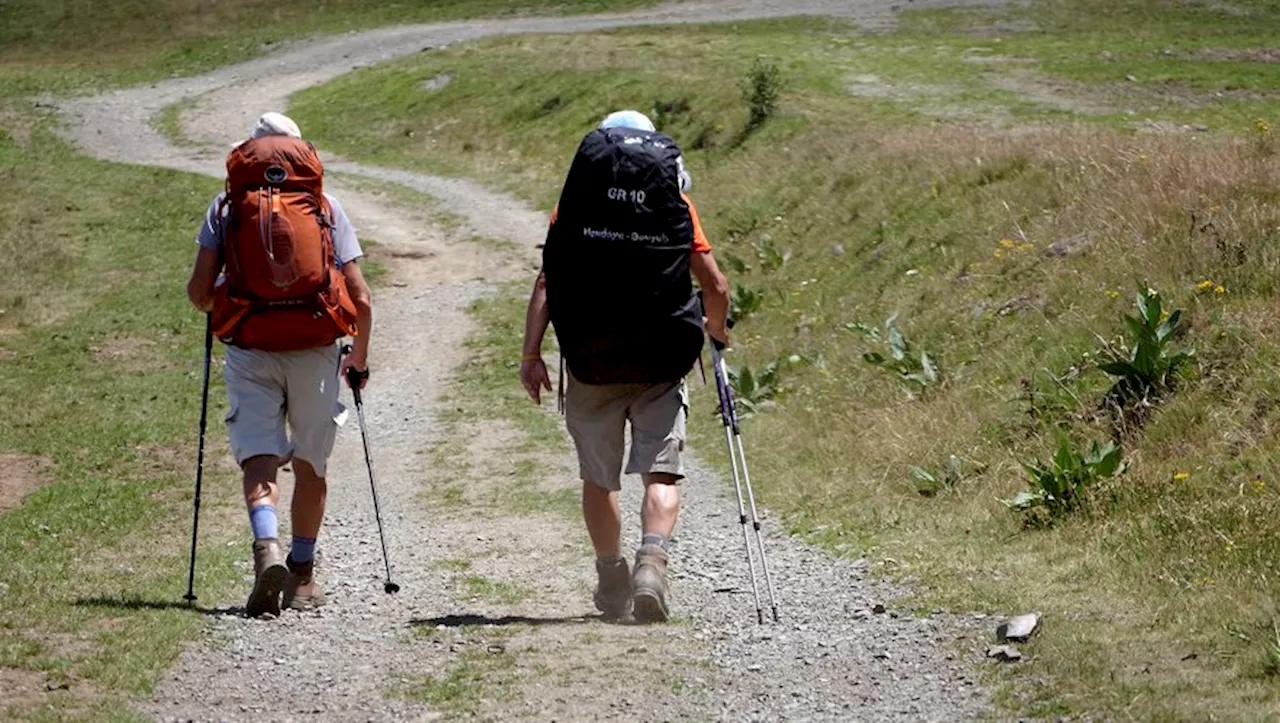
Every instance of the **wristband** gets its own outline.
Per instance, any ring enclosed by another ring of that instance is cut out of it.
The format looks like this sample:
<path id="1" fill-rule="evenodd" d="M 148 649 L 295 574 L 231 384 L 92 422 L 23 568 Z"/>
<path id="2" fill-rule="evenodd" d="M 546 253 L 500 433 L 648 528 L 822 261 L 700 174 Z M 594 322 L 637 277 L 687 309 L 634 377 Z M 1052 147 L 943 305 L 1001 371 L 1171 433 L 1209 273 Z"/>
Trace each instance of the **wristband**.
<path id="1" fill-rule="evenodd" d="M 542 357 L 540 353 L 524 354 L 521 359 L 522 362 L 527 362 L 540 361 Z"/>

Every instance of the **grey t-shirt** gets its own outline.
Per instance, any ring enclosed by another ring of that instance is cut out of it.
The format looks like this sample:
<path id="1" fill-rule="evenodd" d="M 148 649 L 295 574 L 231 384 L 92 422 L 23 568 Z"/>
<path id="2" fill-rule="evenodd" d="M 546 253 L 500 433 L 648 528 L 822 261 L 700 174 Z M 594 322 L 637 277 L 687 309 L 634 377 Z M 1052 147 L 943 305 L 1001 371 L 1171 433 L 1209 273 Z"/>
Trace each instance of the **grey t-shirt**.
<path id="1" fill-rule="evenodd" d="M 358 241 L 354 228 L 339 202 L 326 192 L 325 196 L 331 207 L 335 227 L 333 240 L 335 253 L 339 266 L 364 256 Z M 199 231 L 197 241 L 200 247 L 214 251 L 220 250 L 223 242 L 223 234 L 226 213 L 222 211 L 222 202 L 225 196 L 224 192 L 218 194 L 211 204 L 206 214 L 206 218 Z"/>

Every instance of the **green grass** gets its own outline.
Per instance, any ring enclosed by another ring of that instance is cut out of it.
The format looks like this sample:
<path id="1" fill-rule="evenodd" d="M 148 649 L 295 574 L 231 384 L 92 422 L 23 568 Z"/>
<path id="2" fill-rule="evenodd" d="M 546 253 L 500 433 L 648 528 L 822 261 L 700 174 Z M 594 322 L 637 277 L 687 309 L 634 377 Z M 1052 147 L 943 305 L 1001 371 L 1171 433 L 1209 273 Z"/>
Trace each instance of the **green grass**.
<path id="1" fill-rule="evenodd" d="M 0 96 L 77 92 L 106 86 L 131 85 L 195 73 L 252 58 L 292 40 L 314 35 L 403 23 L 436 22 L 483 16 L 614 11 L 649 4 L 646 0 L 411 0 L 407 2 L 368 3 L 357 0 L 329 0 L 321 5 L 300 0 L 288 0 L 267 6 L 248 0 L 231 0 L 208 4 L 194 0 L 130 0 L 103 4 L 84 0 L 8 0 L 0 9 L 5 20 L 0 26 Z"/>
<path id="2" fill-rule="evenodd" d="M 0 133 L 0 193 L 9 200 L 0 209 L 0 250 L 11 270 L 0 297 L 0 452 L 48 458 L 48 483 L 0 521 L 0 667 L 44 671 L 50 681 L 70 683 L 70 694 L 49 695 L 41 709 L 6 710 L 15 719 L 119 719 L 129 717 L 124 700 L 147 693 L 184 644 L 201 630 L 207 618 L 180 603 L 185 587 L 201 376 L 203 320 L 186 302 L 182 289 L 194 253 L 193 232 L 218 183 L 212 180 L 93 161 L 77 156 L 36 120 L 33 133 L 22 147 Z M 229 549 L 229 518 L 239 522 L 239 507 L 220 432 L 224 401 L 216 365 L 212 382 L 201 545 L 196 586 L 202 605 L 221 599 L 237 580 L 231 562 L 242 549 Z"/>
<path id="3" fill-rule="evenodd" d="M 441 417 L 446 431 L 427 451 L 429 474 L 424 500 L 431 508 L 457 509 L 485 504 L 506 515 L 519 517 L 538 514 L 553 514 L 579 519 L 577 485 L 569 485 L 562 489 L 542 489 L 537 484 L 548 475 L 547 450 L 564 451 L 567 445 L 557 418 L 531 403 L 518 384 L 512 385 L 518 374 L 524 302 L 516 286 L 507 286 L 497 295 L 474 302 L 469 312 L 481 327 L 466 343 L 469 361 L 460 368 L 441 402 L 445 410 Z M 493 463 L 480 465 L 468 460 L 468 443 L 474 440 L 474 425 L 489 423 L 512 424 L 515 434 L 490 455 Z M 499 481 L 488 481 L 489 493 L 484 495 L 469 494 L 471 480 L 479 475 L 498 476 Z"/>
<path id="4" fill-rule="evenodd" d="M 519 675 L 516 656 L 510 652 L 491 653 L 485 650 L 474 650 L 468 649 L 459 654 L 457 662 L 443 676 L 415 681 L 404 694 L 410 699 L 422 702 L 455 718 L 473 716 L 486 699 L 506 699 L 514 694 L 510 689 Z"/>
<path id="5" fill-rule="evenodd" d="M 523 602 L 531 598 L 532 592 L 520 585 L 507 581 L 495 580 L 479 575 L 471 574 L 460 578 L 458 582 L 463 596 L 472 599 L 480 599 L 485 601 L 507 605 Z"/>
<path id="6" fill-rule="evenodd" d="M 876 569 L 919 581 L 921 606 L 1046 614 L 1045 630 L 1024 649 L 1029 662 L 990 671 L 1003 712 L 1013 715 L 1090 715 L 1122 719 L 1261 718 L 1277 706 L 1275 667 L 1269 663 L 1280 553 L 1276 388 L 1280 156 L 1256 117 L 1278 125 L 1277 66 L 1238 52 L 1267 46 L 1280 12 L 1274 3 L 1220 5 L 1134 1 L 1042 3 L 1019 9 L 906 15 L 897 35 L 860 37 L 841 24 L 810 20 L 485 41 L 353 74 L 297 97 L 293 112 L 328 148 L 363 160 L 475 177 L 550 209 L 577 141 L 604 113 L 622 106 L 651 111 L 684 145 L 704 223 L 731 278 L 763 295 L 763 306 L 736 330 L 731 365 L 754 367 L 799 353 L 811 363 L 783 364 L 777 408 L 750 417 L 745 430 L 761 497 L 797 533 L 838 553 L 895 561 Z M 1136 284 L 1150 285 L 1187 312 L 1183 340 L 1199 352 L 1186 384 L 1123 442 L 1132 470 L 1094 493 L 1084 511 L 1033 530 L 997 501 L 1026 487 L 1019 461 L 1050 455 L 1058 429 L 1080 444 L 1111 433 L 1099 405 L 1110 380 L 1094 368 L 1097 338 L 1121 335 Z M 501 414 L 533 414 L 514 379 L 520 304 L 499 300 L 485 318 L 489 335 L 456 398 L 479 398 Z M 942 382 L 914 396 L 892 375 L 862 361 L 870 346 L 853 325 L 878 326 L 895 312 L 904 334 L 941 364 Z M 785 84 L 780 114 L 749 135 L 737 81 L 761 54 L 780 66 Z M 929 498 L 918 493 L 913 465 L 940 472 L 953 454 L 961 465 L 958 483 Z M 721 454 L 707 394 L 700 394 L 693 426 L 702 453 Z M 1146 120 L 1208 125 L 1210 133 L 1143 134 Z M 1063 257 L 1046 255 L 1048 246 L 1083 233 L 1088 248 Z M 427 94 L 418 83 L 447 71 L 450 86 Z M 1026 58 L 1027 62 L 966 62 L 975 55 Z M 1197 290 L 1204 279 L 1224 286 L 1224 295 Z"/>
<path id="7" fill-rule="evenodd" d="M 447 670 L 437 675 L 410 680 L 397 694 L 408 699 L 425 703 L 450 718 L 476 717 L 480 707 L 487 701 L 512 699 L 516 694 L 515 687 L 527 673 L 541 674 L 540 666 L 519 663 L 517 656 L 512 650 L 511 639 L 528 633 L 531 628 L 523 623 L 500 627 L 478 626 L 462 626 L 455 629 L 438 629 L 434 627 L 415 627 L 415 636 L 449 648 L 458 654 L 450 659 Z M 526 646 L 519 652 L 535 652 Z"/>
<path id="8" fill-rule="evenodd" d="M 182 115 L 189 112 L 199 105 L 200 100 L 198 96 L 165 107 L 158 116 L 153 119 L 153 126 L 171 143 L 179 147 L 193 147 L 197 145 L 184 134 L 182 127 Z"/>

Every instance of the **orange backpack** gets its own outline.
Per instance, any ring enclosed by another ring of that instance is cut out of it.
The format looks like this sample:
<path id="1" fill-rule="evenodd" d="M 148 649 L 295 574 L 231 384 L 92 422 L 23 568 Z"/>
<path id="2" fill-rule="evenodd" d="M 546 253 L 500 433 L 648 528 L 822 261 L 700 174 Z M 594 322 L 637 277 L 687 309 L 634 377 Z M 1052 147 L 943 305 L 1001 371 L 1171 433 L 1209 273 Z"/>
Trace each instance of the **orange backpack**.
<path id="1" fill-rule="evenodd" d="M 280 136 L 269 136 L 242 143 L 228 154 L 223 245 L 225 257 L 225 282 L 218 285 L 212 319 L 214 333 L 222 342 L 243 348 L 271 351 L 292 351 L 324 346 L 343 336 L 357 334 L 356 311 L 334 253 L 332 213 L 322 191 L 323 167 L 314 147 L 303 140 Z"/>

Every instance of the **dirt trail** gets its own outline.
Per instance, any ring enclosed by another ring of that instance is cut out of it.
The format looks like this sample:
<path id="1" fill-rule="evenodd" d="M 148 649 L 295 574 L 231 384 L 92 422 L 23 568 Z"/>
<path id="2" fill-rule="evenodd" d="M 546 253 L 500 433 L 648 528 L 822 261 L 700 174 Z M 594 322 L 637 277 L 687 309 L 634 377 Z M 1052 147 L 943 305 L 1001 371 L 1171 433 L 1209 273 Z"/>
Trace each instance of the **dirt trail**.
<path id="1" fill-rule="evenodd" d="M 472 328 L 464 310 L 497 282 L 527 276 L 546 219 L 522 203 L 469 182 L 331 160 L 331 183 L 363 236 L 378 239 L 395 259 L 392 284 L 377 293 L 373 384 L 365 395 L 389 544 L 404 592 L 391 598 L 380 591 L 381 560 L 355 417 L 340 436 L 331 465 L 329 514 L 319 545 L 330 604 L 321 611 L 259 622 L 231 615 L 212 618 L 204 641 L 191 645 L 142 711 L 161 720 L 424 720 L 467 707 L 493 719 L 530 715 L 542 719 L 718 719 L 959 720 L 982 714 L 987 700 L 970 673 L 977 659 L 972 621 L 872 612 L 903 593 L 893 586 L 864 580 L 867 563 L 836 560 L 781 534 L 770 518 L 765 525 L 785 622 L 774 627 L 754 625 L 740 532 L 728 489 L 694 459 L 671 565 L 678 622 L 658 627 L 604 625 L 590 617 L 592 573 L 585 536 L 562 491 L 577 488 L 567 447 L 549 451 L 534 482 L 512 475 L 511 453 L 521 445 L 521 432 L 496 423 L 470 423 L 457 477 L 468 504 L 446 508 L 422 500 L 430 472 L 426 449 L 443 436 L 441 397 Z M 223 153 L 263 110 L 284 108 L 290 94 L 368 63 L 495 34 L 590 31 L 623 25 L 703 22 L 812 13 L 834 14 L 882 24 L 890 19 L 889 2 L 738 2 L 692 3 L 626 15 L 480 21 L 390 28 L 297 43 L 271 56 L 199 76 L 64 102 L 68 133 L 86 152 L 102 158 L 220 176 Z M 469 227 L 449 232 L 432 223 L 428 212 L 400 207 L 345 174 L 401 185 L 444 201 Z M 170 104 L 194 99 L 196 105 L 181 116 L 191 147 L 175 147 L 152 128 L 153 117 Z M 520 253 L 501 254 L 466 240 L 472 233 L 515 241 Z M 428 703 L 395 694 L 427 678 L 443 680 Z M 637 489 L 627 488 L 628 541 L 636 540 Z M 238 606 L 239 597 L 210 604 Z"/>

